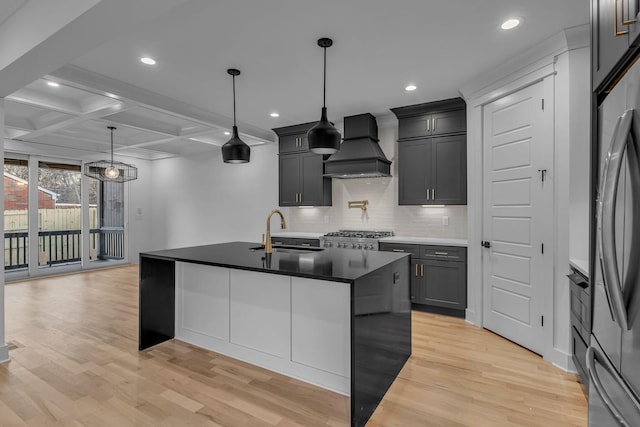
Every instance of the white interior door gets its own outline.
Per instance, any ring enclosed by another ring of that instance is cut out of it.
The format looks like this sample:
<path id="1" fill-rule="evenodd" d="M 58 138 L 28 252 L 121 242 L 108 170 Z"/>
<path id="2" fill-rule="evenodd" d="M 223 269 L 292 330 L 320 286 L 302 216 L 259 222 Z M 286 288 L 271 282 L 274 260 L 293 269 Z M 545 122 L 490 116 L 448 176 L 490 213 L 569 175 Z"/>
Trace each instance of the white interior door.
<path id="1" fill-rule="evenodd" d="M 486 105 L 483 111 L 483 172 L 484 176 L 483 239 L 491 244 L 490 248 L 483 249 L 483 315 L 485 327 L 537 353 L 542 353 L 545 291 L 545 287 L 551 287 L 553 278 L 552 243 L 549 239 L 546 252 L 544 248 L 545 239 L 553 225 L 553 188 L 550 169 L 553 165 L 553 154 L 551 114 L 544 111 L 544 83 L 540 82 Z"/>

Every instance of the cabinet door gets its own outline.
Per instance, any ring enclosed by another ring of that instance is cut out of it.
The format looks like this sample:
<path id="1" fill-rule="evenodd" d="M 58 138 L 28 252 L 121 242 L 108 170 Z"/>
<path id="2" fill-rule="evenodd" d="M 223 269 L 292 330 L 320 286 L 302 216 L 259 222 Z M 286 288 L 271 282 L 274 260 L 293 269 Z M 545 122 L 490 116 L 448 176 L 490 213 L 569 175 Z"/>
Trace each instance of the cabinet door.
<path id="1" fill-rule="evenodd" d="M 466 110 L 457 110 L 453 111 L 450 111 L 432 114 L 431 135 L 438 135 L 455 133 L 466 132 Z"/>
<path id="2" fill-rule="evenodd" d="M 411 265 L 410 298 L 412 302 L 420 303 L 423 299 L 424 289 L 421 273 L 421 267 L 424 271 L 424 267 L 422 264 L 422 260 L 418 259 L 415 259 L 412 257 Z"/>
<path id="3" fill-rule="evenodd" d="M 628 30 L 628 26 L 622 24 L 623 20 L 629 19 L 629 8 L 625 7 L 625 17 L 622 16 L 621 2 L 625 2 L 625 6 L 631 3 L 626 0 L 592 0 L 592 67 L 593 89 L 597 88 L 614 66 L 627 50 L 629 44 L 628 34 L 619 34 Z M 618 36 L 615 31 L 617 21 Z"/>
<path id="4" fill-rule="evenodd" d="M 398 169 L 399 205 L 420 205 L 428 203 L 427 186 L 427 176 L 431 174 L 431 145 L 429 139 L 422 139 L 418 140 L 398 142 Z"/>
<path id="5" fill-rule="evenodd" d="M 300 135 L 287 135 L 279 137 L 279 153 L 296 153 L 300 151 L 299 145 L 299 141 Z"/>
<path id="6" fill-rule="evenodd" d="M 299 155 L 301 168 L 300 172 L 301 186 L 300 192 L 301 201 L 298 205 L 306 206 L 323 205 L 324 187 L 323 166 L 323 159 L 322 155 L 309 153 Z"/>
<path id="7" fill-rule="evenodd" d="M 466 264 L 459 262 L 440 261 L 434 260 L 422 260 L 421 262 L 424 266 L 424 293 L 421 297 L 421 302 L 425 304 L 456 309 L 466 309 Z"/>
<path id="8" fill-rule="evenodd" d="M 428 187 L 432 189 L 431 197 L 428 204 L 465 205 L 467 202 L 467 164 L 466 135 L 458 135 L 460 136 L 433 138 L 431 150 L 431 171 L 430 182 Z"/>
<path id="9" fill-rule="evenodd" d="M 300 192 L 300 160 L 298 154 L 279 155 L 279 206 L 294 206 L 298 205 L 297 199 Z"/>
<path id="10" fill-rule="evenodd" d="M 430 113 L 425 115 L 416 116 L 399 119 L 399 133 L 398 138 L 403 139 L 421 137 L 429 135 L 431 132 L 431 117 Z"/>

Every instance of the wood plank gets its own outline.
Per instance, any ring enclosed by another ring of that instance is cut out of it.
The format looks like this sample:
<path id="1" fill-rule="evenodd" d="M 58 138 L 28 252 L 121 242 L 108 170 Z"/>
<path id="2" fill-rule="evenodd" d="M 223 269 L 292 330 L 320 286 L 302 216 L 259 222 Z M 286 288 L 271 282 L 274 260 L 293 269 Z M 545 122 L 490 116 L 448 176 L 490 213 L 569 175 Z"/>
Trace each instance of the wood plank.
<path id="1" fill-rule="evenodd" d="M 57 425 L 62 426 L 222 426 L 335 427 L 348 425 L 349 401 L 346 397 L 173 339 L 143 352 L 137 352 L 138 304 L 138 268 L 134 265 L 110 269 L 8 284 L 5 288 L 7 335 L 12 361 L 0 366 L 0 424 L 23 426 Z M 419 312 L 413 312 L 413 354 L 368 423 L 370 427 L 393 426 L 485 426 L 489 425 L 556 426 L 587 426 L 587 405 L 582 386 L 574 375 L 563 372 L 532 353 L 490 332 L 467 324 L 460 319 Z"/>

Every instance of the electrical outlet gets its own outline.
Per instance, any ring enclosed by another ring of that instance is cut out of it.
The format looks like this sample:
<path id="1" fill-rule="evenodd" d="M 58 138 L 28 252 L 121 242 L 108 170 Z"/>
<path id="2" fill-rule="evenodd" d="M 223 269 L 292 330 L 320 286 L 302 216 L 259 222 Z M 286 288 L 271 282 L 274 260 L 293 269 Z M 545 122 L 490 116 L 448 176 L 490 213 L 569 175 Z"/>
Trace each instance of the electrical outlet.
<path id="1" fill-rule="evenodd" d="M 443 216 L 442 219 L 442 224 L 446 226 L 450 225 L 449 224 L 449 216 Z"/>
<path id="2" fill-rule="evenodd" d="M 329 222 L 329 217 L 328 215 L 324 215 L 324 224 L 328 224 Z"/>

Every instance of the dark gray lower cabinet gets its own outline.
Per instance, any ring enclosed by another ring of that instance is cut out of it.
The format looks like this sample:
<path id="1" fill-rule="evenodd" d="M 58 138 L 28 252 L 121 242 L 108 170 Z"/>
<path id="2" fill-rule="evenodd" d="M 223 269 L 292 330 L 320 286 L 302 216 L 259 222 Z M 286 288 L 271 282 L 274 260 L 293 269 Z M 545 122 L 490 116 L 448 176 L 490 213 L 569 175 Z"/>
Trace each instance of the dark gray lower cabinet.
<path id="1" fill-rule="evenodd" d="M 444 246 L 380 243 L 380 250 L 411 253 L 411 300 L 415 308 L 461 317 L 464 317 L 467 304 L 467 282 L 466 259 L 466 248 Z"/>

